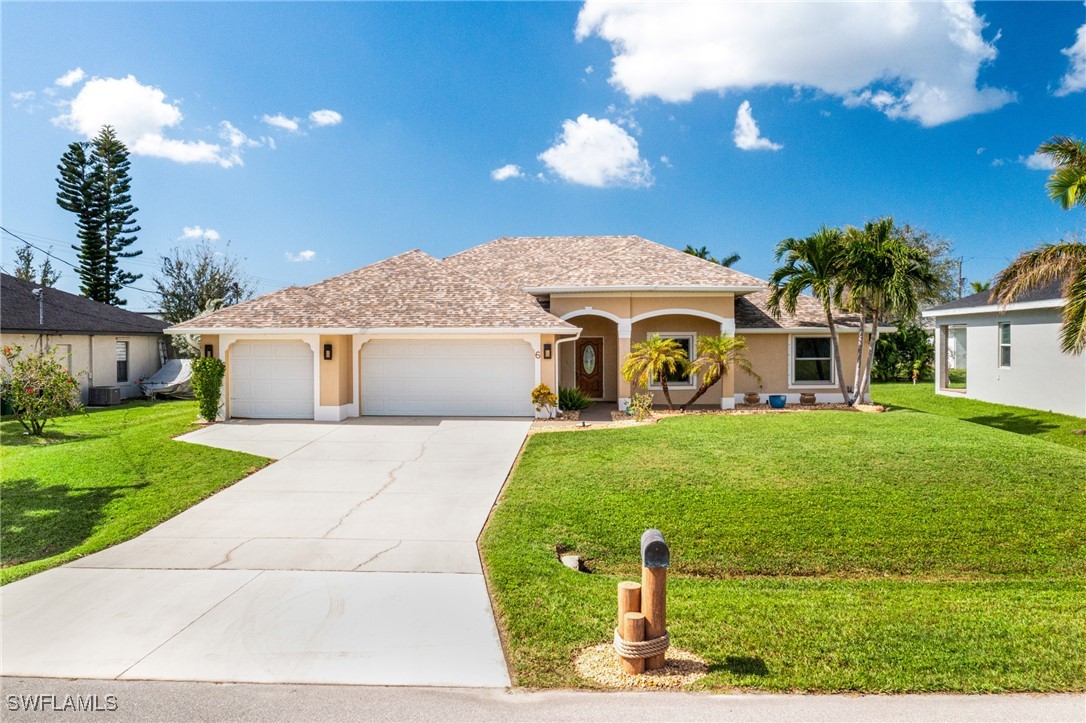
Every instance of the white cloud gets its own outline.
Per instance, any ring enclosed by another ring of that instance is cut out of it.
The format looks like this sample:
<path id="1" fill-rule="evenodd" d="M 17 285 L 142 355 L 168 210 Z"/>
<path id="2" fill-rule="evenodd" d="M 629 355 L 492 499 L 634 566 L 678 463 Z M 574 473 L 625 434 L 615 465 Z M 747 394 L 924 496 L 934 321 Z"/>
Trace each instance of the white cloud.
<path id="1" fill-rule="evenodd" d="M 317 127 L 332 126 L 337 125 L 342 122 L 343 116 L 334 110 L 324 109 L 314 111 L 309 114 L 309 120 L 312 126 Z"/>
<path id="2" fill-rule="evenodd" d="M 669 168 L 673 167 L 672 163 L 667 155 L 662 155 L 659 159 L 661 163 Z"/>
<path id="3" fill-rule="evenodd" d="M 220 234 L 217 230 L 209 228 L 206 229 L 198 225 L 194 226 L 187 226 L 182 229 L 182 238 L 191 240 L 194 239 L 206 239 L 210 241 L 216 241 L 221 238 Z"/>
<path id="4" fill-rule="evenodd" d="M 11 92 L 9 96 L 14 107 L 18 108 L 25 103 L 29 103 L 35 99 L 36 93 L 31 90 L 20 92 Z"/>
<path id="5" fill-rule="evenodd" d="M 584 69 L 584 73 L 587 74 L 591 74 L 595 71 L 592 65 L 589 65 Z"/>
<path id="6" fill-rule="evenodd" d="M 495 169 L 490 174 L 493 180 L 498 181 L 504 181 L 510 179 L 523 177 L 524 175 L 521 168 L 515 164 L 508 164 Z"/>
<path id="7" fill-rule="evenodd" d="M 997 158 L 992 160 L 991 165 L 993 167 L 999 167 L 1004 165 L 1005 161 L 1001 158 Z"/>
<path id="8" fill-rule="evenodd" d="M 1050 171 L 1055 170 L 1056 166 L 1055 161 L 1048 156 L 1035 152 L 1029 156 L 1019 156 L 1018 161 L 1024 165 L 1029 169 L 1033 170 Z"/>
<path id="9" fill-rule="evenodd" d="M 1075 42 L 1069 47 L 1060 51 L 1069 58 L 1069 66 L 1054 94 L 1058 96 L 1063 96 L 1086 90 L 1086 23 L 1078 28 Z"/>
<path id="10" fill-rule="evenodd" d="M 752 115 L 750 101 L 744 100 L 738 108 L 733 133 L 733 137 L 736 147 L 746 151 L 761 150 L 779 151 L 784 147 L 781 145 L 761 136 L 759 128 Z"/>
<path id="11" fill-rule="evenodd" d="M 81 82 L 85 77 L 85 73 L 80 66 L 61 76 L 54 81 L 55 85 L 66 88 L 69 88 Z"/>
<path id="12" fill-rule="evenodd" d="M 611 42 L 613 56 L 611 83 L 635 100 L 653 96 L 669 102 L 686 102 L 700 92 L 738 90 L 780 85 L 809 87 L 848 100 L 851 106 L 870 105 L 892 118 L 907 118 L 930 127 L 1001 107 L 1016 98 L 1012 92 L 977 84 L 980 67 L 995 59 L 997 34 L 987 41 L 983 36 L 984 18 L 977 15 L 971 2 L 785 3 L 647 3 L 636 0 L 586 0 L 575 27 L 578 40 L 594 35 Z"/>
<path id="13" fill-rule="evenodd" d="M 289 262 L 307 262 L 313 260 L 316 256 L 316 252 L 312 250 L 307 249 L 295 254 L 286 251 L 285 256 Z"/>
<path id="14" fill-rule="evenodd" d="M 192 141 L 165 137 L 164 131 L 178 127 L 184 117 L 176 105 L 167 101 L 164 91 L 149 85 L 143 85 L 133 75 L 122 78 L 94 78 L 86 82 L 74 99 L 66 103 L 67 112 L 53 118 L 53 124 L 72 130 L 87 138 L 95 136 L 102 126 L 108 124 L 114 127 L 119 138 L 126 143 L 133 154 L 162 158 L 185 164 L 194 163 L 212 163 L 228 168 L 242 163 L 237 145 L 224 150 L 222 145 L 201 140 Z M 234 127 L 224 120 L 223 126 Z"/>
<path id="15" fill-rule="evenodd" d="M 552 171 L 568 182 L 594 187 L 624 186 L 635 187 L 652 186 L 653 180 L 648 162 L 641 158 L 637 141 L 618 125 L 606 119 L 597 119 L 582 113 L 576 120 L 564 120 L 562 131 L 554 146 L 539 154 L 538 158 Z"/>
<path id="16" fill-rule="evenodd" d="M 297 118 L 289 118 L 281 113 L 271 116 L 265 113 L 261 120 L 266 124 L 290 132 L 295 133 L 299 131 L 299 123 Z"/>
<path id="17" fill-rule="evenodd" d="M 986 147 L 978 147 L 976 150 L 976 155 L 981 155 L 986 151 Z"/>

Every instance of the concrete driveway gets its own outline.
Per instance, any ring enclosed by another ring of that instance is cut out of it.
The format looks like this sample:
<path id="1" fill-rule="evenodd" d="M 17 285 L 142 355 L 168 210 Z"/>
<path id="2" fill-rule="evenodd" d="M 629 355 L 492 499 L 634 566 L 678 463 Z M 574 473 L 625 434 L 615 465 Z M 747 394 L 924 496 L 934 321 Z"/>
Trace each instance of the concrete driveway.
<path id="1" fill-rule="evenodd" d="M 280 460 L 134 540 L 3 588 L 3 675 L 168 680 L 500 687 L 510 684 L 475 543 L 531 424 L 529 420 L 406 418 L 363 418 L 341 423 L 235 421 L 204 428 L 179 439 L 272 457 Z"/>

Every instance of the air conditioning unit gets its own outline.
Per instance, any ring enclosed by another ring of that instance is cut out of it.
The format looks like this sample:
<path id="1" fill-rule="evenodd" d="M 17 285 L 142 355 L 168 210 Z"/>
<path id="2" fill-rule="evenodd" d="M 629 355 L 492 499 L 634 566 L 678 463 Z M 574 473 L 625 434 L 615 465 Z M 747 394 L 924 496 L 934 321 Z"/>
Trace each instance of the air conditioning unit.
<path id="1" fill-rule="evenodd" d="M 88 406 L 106 406 L 119 405 L 121 402 L 121 394 L 119 386 L 98 386 L 96 387 L 91 387 L 89 391 Z"/>

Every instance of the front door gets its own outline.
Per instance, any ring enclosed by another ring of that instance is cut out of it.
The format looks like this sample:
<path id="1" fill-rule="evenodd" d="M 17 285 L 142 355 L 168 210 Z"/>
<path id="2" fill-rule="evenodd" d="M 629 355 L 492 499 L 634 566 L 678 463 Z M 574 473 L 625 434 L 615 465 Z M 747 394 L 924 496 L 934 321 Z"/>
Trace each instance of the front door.
<path id="1" fill-rule="evenodd" d="M 603 363 L 602 352 L 603 348 L 602 338 L 594 337 L 577 339 L 576 348 L 576 386 L 590 397 L 598 399 L 603 397 L 603 388 L 602 371 Z"/>

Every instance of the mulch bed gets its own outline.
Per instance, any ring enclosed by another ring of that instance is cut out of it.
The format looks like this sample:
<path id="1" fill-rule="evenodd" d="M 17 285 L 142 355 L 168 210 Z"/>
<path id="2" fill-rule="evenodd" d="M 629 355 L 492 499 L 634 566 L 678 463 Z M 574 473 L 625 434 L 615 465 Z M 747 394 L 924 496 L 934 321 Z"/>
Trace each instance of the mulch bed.
<path id="1" fill-rule="evenodd" d="M 639 674 L 628 674 L 623 671 L 620 659 L 613 646 L 605 643 L 583 649 L 574 660 L 574 666 L 580 676 L 602 687 L 627 689 L 682 688 L 705 676 L 709 667 L 706 661 L 691 653 L 673 648 L 667 651 L 664 668 Z"/>

